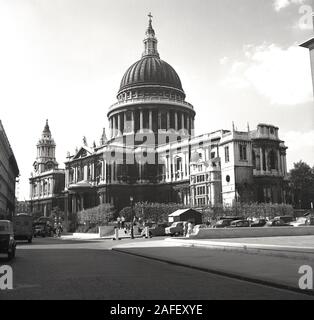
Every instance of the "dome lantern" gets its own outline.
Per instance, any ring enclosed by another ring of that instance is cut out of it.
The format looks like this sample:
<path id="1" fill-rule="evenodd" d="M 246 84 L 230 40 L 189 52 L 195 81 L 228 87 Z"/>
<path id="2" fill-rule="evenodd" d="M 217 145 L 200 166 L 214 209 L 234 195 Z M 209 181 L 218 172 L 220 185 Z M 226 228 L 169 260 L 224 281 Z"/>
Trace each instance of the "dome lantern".
<path id="1" fill-rule="evenodd" d="M 146 34 L 146 38 L 143 40 L 144 44 L 144 51 L 142 55 L 142 57 L 149 56 L 154 56 L 158 58 L 159 58 L 159 54 L 157 50 L 157 44 L 158 42 L 156 37 L 155 36 L 155 32 L 152 26 L 152 17 L 153 17 L 150 12 L 148 15 L 149 19 L 149 24 L 145 34 Z"/>

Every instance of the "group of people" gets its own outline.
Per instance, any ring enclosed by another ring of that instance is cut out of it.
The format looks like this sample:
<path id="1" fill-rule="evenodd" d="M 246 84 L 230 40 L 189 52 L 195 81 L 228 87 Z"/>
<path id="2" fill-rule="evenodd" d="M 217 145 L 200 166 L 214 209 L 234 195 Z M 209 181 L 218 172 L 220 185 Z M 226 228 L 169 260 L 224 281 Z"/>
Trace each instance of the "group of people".
<path id="1" fill-rule="evenodd" d="M 194 227 L 193 223 L 185 221 L 183 224 L 183 236 L 187 237 L 191 234 L 193 233 L 193 229 Z"/>

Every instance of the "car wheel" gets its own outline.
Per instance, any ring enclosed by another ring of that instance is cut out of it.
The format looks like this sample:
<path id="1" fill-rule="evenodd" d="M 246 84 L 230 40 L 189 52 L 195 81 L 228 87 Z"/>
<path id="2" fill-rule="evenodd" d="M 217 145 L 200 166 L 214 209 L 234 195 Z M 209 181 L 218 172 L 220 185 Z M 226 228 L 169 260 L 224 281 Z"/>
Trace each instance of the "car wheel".
<path id="1" fill-rule="evenodd" d="M 11 252 L 8 252 L 8 259 L 11 260 L 15 257 L 15 247 L 14 249 L 13 247 Z"/>

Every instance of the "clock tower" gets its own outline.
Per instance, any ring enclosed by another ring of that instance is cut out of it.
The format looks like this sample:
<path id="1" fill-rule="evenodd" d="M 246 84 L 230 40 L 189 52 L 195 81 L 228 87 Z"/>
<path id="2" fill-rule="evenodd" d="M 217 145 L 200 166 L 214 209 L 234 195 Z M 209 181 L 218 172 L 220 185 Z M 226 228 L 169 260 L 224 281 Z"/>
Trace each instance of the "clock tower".
<path id="1" fill-rule="evenodd" d="M 64 184 L 65 176 L 64 169 L 59 169 L 55 154 L 56 145 L 54 140 L 52 137 L 48 122 L 46 119 L 46 123 L 40 139 L 37 144 L 37 154 L 35 162 L 33 164 L 33 171 L 30 180 L 30 202 L 32 214 L 36 216 L 50 216 L 55 207 L 62 211 L 64 207 L 64 203 L 62 191 L 64 190 Z"/>
<path id="2" fill-rule="evenodd" d="M 36 160 L 33 165 L 35 175 L 40 174 L 44 172 L 53 170 L 58 168 L 58 164 L 55 157 L 55 151 L 56 145 L 53 138 L 52 138 L 48 122 L 48 120 L 46 120 L 46 124 L 42 133 L 41 139 L 38 141 L 37 146 L 37 155 Z"/>

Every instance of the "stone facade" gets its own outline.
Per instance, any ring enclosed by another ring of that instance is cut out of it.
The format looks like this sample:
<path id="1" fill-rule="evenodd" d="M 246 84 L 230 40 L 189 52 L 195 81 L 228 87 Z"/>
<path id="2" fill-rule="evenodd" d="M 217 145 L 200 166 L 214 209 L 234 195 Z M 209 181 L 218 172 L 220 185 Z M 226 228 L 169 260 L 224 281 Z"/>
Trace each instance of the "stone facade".
<path id="1" fill-rule="evenodd" d="M 15 212 L 15 196 L 16 180 L 19 175 L 19 171 L 14 154 L 11 147 L 3 126 L 0 119 L 0 219 L 11 219 Z"/>
<path id="2" fill-rule="evenodd" d="M 286 158 L 286 148 L 283 141 L 279 139 L 278 128 L 272 125 L 260 124 L 256 129 L 243 132 L 235 130 L 221 130 L 198 136 L 194 136 L 194 123 L 195 113 L 193 105 L 188 103 L 179 78 L 174 69 L 160 58 L 157 49 L 157 42 L 150 18 L 144 41 L 144 52 L 141 59 L 132 65 L 123 76 L 117 96 L 118 101 L 109 108 L 108 116 L 110 132 L 108 139 L 104 130 L 97 146 L 90 147 L 83 140 L 83 146 L 72 155 L 68 155 L 65 170 L 65 209 L 69 217 L 79 211 L 103 203 L 112 203 L 118 210 L 129 205 L 131 196 L 136 201 L 163 202 L 178 202 L 194 206 L 214 206 L 219 204 L 230 205 L 237 201 L 250 202 L 285 202 L 285 187 L 287 179 Z"/>
<path id="3" fill-rule="evenodd" d="M 50 129 L 47 121 L 41 137 L 37 144 L 37 155 L 36 160 L 33 165 L 33 172 L 30 179 L 30 209 L 33 214 L 48 216 L 50 215 L 53 208 L 57 207 L 63 211 L 64 209 L 64 198 L 63 194 L 65 178 L 64 168 L 59 170 L 55 155 L 55 151 L 56 145 L 51 135 Z"/>

